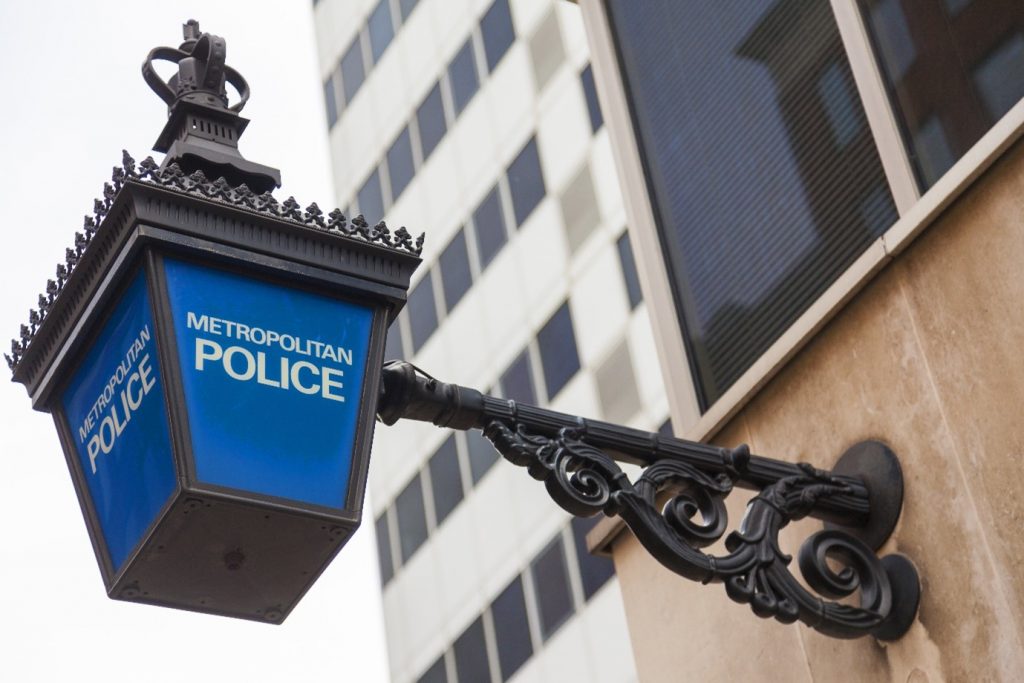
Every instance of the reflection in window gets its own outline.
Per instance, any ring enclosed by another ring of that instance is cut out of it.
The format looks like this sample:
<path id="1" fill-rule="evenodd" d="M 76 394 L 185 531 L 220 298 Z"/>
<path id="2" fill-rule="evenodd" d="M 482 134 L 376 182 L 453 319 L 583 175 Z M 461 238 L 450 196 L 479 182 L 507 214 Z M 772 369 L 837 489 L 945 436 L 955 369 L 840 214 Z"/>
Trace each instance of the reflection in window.
<path id="1" fill-rule="evenodd" d="M 423 345 L 430 337 L 438 326 L 438 319 L 434 297 L 432 279 L 432 271 L 427 271 L 426 275 L 410 292 L 407 305 L 410 327 L 410 333 L 413 353 L 418 352 Z"/>
<path id="2" fill-rule="evenodd" d="M 537 599 L 541 634 L 544 641 L 548 640 L 571 615 L 574 608 L 569 584 L 564 550 L 561 535 L 558 535 L 532 563 L 531 570 Z"/>
<path id="3" fill-rule="evenodd" d="M 456 54 L 448 68 L 448 76 L 455 116 L 461 113 L 478 89 L 479 81 L 473 47 L 472 35 Z"/>
<path id="4" fill-rule="evenodd" d="M 439 83 L 436 83 L 417 109 L 417 121 L 421 146 L 421 158 L 425 162 L 447 131 L 443 102 Z"/>
<path id="5" fill-rule="evenodd" d="M 877 214 L 864 216 L 865 199 L 880 189 L 888 195 L 888 185 L 860 103 L 840 102 L 836 94 L 857 92 L 829 2 L 797 0 L 758 0 L 754 2 L 680 3 L 676 0 L 608 0 L 607 5 L 642 153 L 663 250 L 702 408 L 707 408 L 746 371 L 807 308 L 898 217 L 891 198 L 877 206 Z"/>
<path id="6" fill-rule="evenodd" d="M 392 22 L 389 0 L 381 0 L 370 15 L 367 26 L 372 57 L 372 61 L 376 63 L 394 38 L 394 30 Z"/>
<path id="7" fill-rule="evenodd" d="M 405 127 L 386 153 L 391 189 L 392 202 L 397 201 L 415 174 L 409 128 Z"/>
<path id="8" fill-rule="evenodd" d="M 464 230 L 460 230 L 440 255 L 439 262 L 446 308 L 450 313 L 472 285 L 472 279 Z"/>
<path id="9" fill-rule="evenodd" d="M 435 520 L 438 527 L 463 498 L 463 490 L 454 434 L 451 434 L 429 461 L 429 467 L 435 510 Z"/>
<path id="10" fill-rule="evenodd" d="M 617 240 L 617 250 L 625 284 L 626 291 L 629 303 L 631 309 L 635 308 L 642 300 L 642 294 L 632 250 L 628 234 L 624 232 Z"/>
<path id="11" fill-rule="evenodd" d="M 926 190 L 972 146 L 1015 104 L 1024 96 L 1024 3 L 1001 0 L 919 0 L 913 4 L 913 12 L 902 12 L 898 0 L 858 0 L 880 59 L 880 63 L 920 186 Z M 912 59 L 906 58 L 907 44 L 913 45 Z"/>
<path id="12" fill-rule="evenodd" d="M 351 103 L 362 84 L 365 78 L 365 73 L 361 45 L 362 32 L 360 32 L 346 51 L 341 61 L 341 66 L 343 89 L 346 104 Z"/>
<path id="13" fill-rule="evenodd" d="M 588 63 L 586 67 L 580 74 L 580 78 L 587 106 L 592 132 L 597 132 L 603 124 L 603 118 L 598 99 L 591 65 Z"/>
<path id="14" fill-rule="evenodd" d="M 537 339 L 548 399 L 553 399 L 575 374 L 579 370 L 580 365 L 568 302 L 564 302 L 538 333 Z"/>
<path id="15" fill-rule="evenodd" d="M 420 475 L 418 473 L 398 496 L 395 502 L 395 508 L 398 524 L 399 543 L 402 563 L 406 563 L 427 538 L 427 527 L 424 510 L 424 501 Z"/>
<path id="16" fill-rule="evenodd" d="M 514 215 L 517 227 L 523 223 L 544 197 L 545 193 L 545 185 L 539 159 L 537 144 L 535 138 L 531 138 L 513 161 L 508 170 L 508 179 L 511 195 Z"/>
<path id="17" fill-rule="evenodd" d="M 482 618 L 478 617 L 455 642 L 453 649 L 458 680 L 473 682 L 490 680 L 490 673 L 483 627 Z"/>
<path id="18" fill-rule="evenodd" d="M 508 0 L 495 0 L 481 20 L 480 25 L 488 71 L 493 71 L 496 66 L 515 40 L 515 33 L 509 8 Z"/>
<path id="19" fill-rule="evenodd" d="M 380 220 L 384 213 L 384 205 L 378 167 L 372 172 L 358 192 L 357 197 L 358 210 L 371 225 Z"/>
<path id="20" fill-rule="evenodd" d="M 494 601 L 491 606 L 498 652 L 499 666 L 502 680 L 506 681 L 514 675 L 533 653 L 521 578 L 517 576 L 501 593 Z"/>
<path id="21" fill-rule="evenodd" d="M 480 269 L 483 270 L 494 258 L 508 239 L 500 195 L 498 186 L 495 186 L 488 194 L 473 213 L 473 218 Z"/>

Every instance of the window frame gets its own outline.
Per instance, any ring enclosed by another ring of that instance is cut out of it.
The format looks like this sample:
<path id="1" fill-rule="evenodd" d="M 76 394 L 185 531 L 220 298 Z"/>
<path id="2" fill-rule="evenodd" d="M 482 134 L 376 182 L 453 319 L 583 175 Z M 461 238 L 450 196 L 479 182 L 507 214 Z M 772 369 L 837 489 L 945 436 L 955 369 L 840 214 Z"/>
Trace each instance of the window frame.
<path id="1" fill-rule="evenodd" d="M 600 106 L 611 142 L 628 222 L 628 232 L 636 262 L 643 297 L 648 307 L 659 360 L 665 375 L 672 378 L 666 385 L 672 421 L 681 436 L 695 440 L 706 439 L 733 417 L 831 318 L 893 258 L 900 253 L 1024 133 L 1024 100 L 1019 102 L 940 178 L 926 193 L 920 193 L 900 131 L 863 18 L 854 0 L 829 0 L 839 33 L 898 214 L 898 219 L 848 267 L 728 390 L 702 412 L 699 408 L 697 386 L 691 372 L 671 280 L 663 254 L 652 201 L 648 193 L 642 155 L 629 106 L 605 0 L 578 0 L 591 53 L 591 64 Z"/>

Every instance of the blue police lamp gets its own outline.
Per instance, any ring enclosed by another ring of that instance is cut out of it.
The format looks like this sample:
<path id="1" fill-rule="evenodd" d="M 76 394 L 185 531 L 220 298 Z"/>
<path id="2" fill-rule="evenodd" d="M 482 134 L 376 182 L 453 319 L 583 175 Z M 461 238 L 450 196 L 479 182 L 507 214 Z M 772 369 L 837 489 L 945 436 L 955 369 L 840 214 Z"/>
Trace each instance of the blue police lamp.
<path id="1" fill-rule="evenodd" d="M 753 455 L 746 446 L 722 448 L 530 406 L 439 381 L 402 360 L 382 364 L 386 328 L 404 304 L 410 278 L 418 264 L 423 238 L 331 212 L 273 198 L 279 171 L 243 159 L 236 146 L 247 122 L 237 114 L 250 95 L 243 77 L 225 64 L 225 42 L 189 22 L 180 48 L 155 48 L 143 66 L 144 78 L 169 106 L 169 119 L 154 148 L 167 154 L 161 167 L 150 159 L 137 164 L 126 153 L 85 224 L 7 356 L 15 380 L 26 385 L 34 407 L 53 414 L 108 593 L 114 598 L 280 623 L 359 525 L 375 416 L 387 426 L 405 418 L 452 429 L 480 429 L 507 460 L 543 482 L 554 502 L 575 516 L 618 515 L 656 560 L 686 580 L 723 584 L 728 597 L 782 623 L 801 622 L 831 637 L 898 640 L 914 623 L 922 591 L 914 563 L 897 553 L 876 557 L 900 518 L 904 481 L 897 456 L 880 441 L 853 445 L 830 470 Z M 781 529 L 807 515 L 829 524 L 806 540 L 799 551 L 800 582 L 777 542 Z M 757 491 L 736 531 L 727 535 L 726 497 L 739 487 Z M 179 72 L 165 83 L 152 68 L 155 59 L 175 62 Z M 639 464 L 644 473 L 631 480 L 618 463 Z M 711 555 L 702 549 L 724 539 L 725 554 Z M 237 90 L 240 100 L 229 106 L 225 83 Z"/>
<path id="2" fill-rule="evenodd" d="M 188 22 L 181 47 L 153 49 L 142 68 L 145 79 L 169 106 L 169 119 L 154 148 L 167 154 L 161 167 L 148 158 L 138 164 L 126 153 L 89 217 L 7 356 L 15 380 L 25 385 L 35 408 L 53 415 L 108 594 L 113 598 L 280 623 L 359 525 L 387 327 L 403 305 L 422 245 L 401 228 L 392 235 L 383 223 L 370 227 L 360 216 L 349 222 L 338 209 L 325 216 L 314 203 L 304 210 L 291 198 L 279 203 L 270 192 L 281 183 L 278 170 L 244 160 L 237 146 L 248 120 L 238 116 L 250 93 L 245 80 L 225 62 L 225 41 Z M 152 68 L 155 60 L 176 62 L 178 73 L 165 83 Z M 225 83 L 236 89 L 240 99 L 229 106 Z"/>

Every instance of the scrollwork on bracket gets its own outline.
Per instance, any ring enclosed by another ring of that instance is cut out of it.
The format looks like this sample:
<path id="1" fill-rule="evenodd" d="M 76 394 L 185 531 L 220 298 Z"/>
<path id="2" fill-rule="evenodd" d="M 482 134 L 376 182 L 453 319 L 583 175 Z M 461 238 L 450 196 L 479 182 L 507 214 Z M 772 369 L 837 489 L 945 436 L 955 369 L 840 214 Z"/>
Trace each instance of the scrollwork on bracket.
<path id="1" fill-rule="evenodd" d="M 554 502 L 575 516 L 619 515 L 641 543 L 664 566 L 682 576 L 703 583 L 723 583 L 731 600 L 749 605 L 756 615 L 786 623 L 799 621 L 830 636 L 844 638 L 872 635 L 881 638 L 900 637 L 906 626 L 892 627 L 893 593 L 887 565 L 857 538 L 839 529 L 822 530 L 807 539 L 800 550 L 798 565 L 807 584 L 823 598 L 811 593 L 796 578 L 789 569 L 792 558 L 780 549 L 779 534 L 788 523 L 806 516 L 818 499 L 849 492 L 849 485 L 828 473 L 802 463 L 800 475 L 785 477 L 761 490 L 751 501 L 738 528 L 725 538 L 726 555 L 710 555 L 699 550 L 721 539 L 729 525 L 724 500 L 730 494 L 749 453 L 742 447 L 733 451 L 732 460 L 736 469 L 711 475 L 689 463 L 666 458 L 649 465 L 635 481 L 631 481 L 612 457 L 587 443 L 580 429 L 564 428 L 554 438 L 531 433 L 521 425 L 492 420 L 483 433 L 507 460 L 528 470 L 531 476 L 543 482 Z M 859 592 L 859 605 L 835 602 Z M 659 508 L 658 496 L 667 492 L 671 498 Z M 828 561 L 839 563 L 843 569 L 834 571 Z"/>

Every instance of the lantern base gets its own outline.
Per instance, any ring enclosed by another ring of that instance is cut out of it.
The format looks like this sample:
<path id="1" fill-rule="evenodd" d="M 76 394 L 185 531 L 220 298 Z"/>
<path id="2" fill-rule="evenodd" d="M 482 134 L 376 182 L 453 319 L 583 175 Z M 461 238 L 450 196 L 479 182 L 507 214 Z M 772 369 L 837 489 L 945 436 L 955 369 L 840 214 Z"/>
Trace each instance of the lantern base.
<path id="1" fill-rule="evenodd" d="M 224 495 L 184 491 L 158 522 L 149 537 L 108 590 L 111 598 L 278 624 L 282 623 L 294 606 L 355 530 L 318 516 L 252 502 L 242 502 Z"/>

